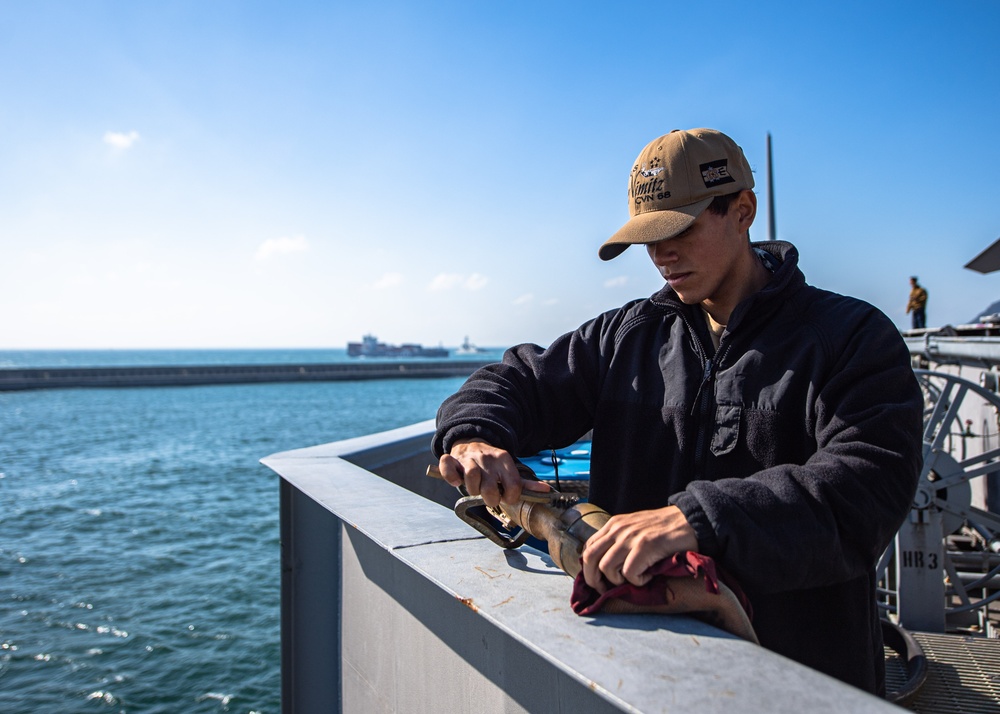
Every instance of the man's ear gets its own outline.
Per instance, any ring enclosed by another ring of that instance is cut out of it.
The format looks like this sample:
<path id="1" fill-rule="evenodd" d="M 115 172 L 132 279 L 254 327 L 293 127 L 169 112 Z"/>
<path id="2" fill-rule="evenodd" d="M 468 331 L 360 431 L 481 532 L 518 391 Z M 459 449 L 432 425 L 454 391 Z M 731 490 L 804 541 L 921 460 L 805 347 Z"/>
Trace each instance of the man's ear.
<path id="1" fill-rule="evenodd" d="M 757 198 L 753 191 L 749 189 L 745 189 L 740 192 L 734 206 L 730 209 L 736 211 L 736 216 L 739 222 L 739 229 L 741 233 L 748 230 L 754 221 L 757 209 Z"/>

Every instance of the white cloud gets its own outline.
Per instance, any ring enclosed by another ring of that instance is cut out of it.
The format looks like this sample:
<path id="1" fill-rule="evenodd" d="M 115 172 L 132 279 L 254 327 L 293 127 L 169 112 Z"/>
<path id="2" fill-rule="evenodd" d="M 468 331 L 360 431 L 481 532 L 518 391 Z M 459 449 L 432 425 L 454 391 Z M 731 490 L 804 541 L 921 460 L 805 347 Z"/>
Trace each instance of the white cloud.
<path id="1" fill-rule="evenodd" d="M 609 288 L 621 287 L 627 285 L 629 281 L 629 276 L 617 276 L 619 277 L 610 278 L 604 282 L 604 287 Z"/>
<path id="2" fill-rule="evenodd" d="M 127 133 L 108 131 L 103 135 L 103 142 L 117 149 L 125 150 L 129 148 L 141 138 L 137 131 L 132 131 Z"/>
<path id="3" fill-rule="evenodd" d="M 543 306 L 553 306 L 558 304 L 559 302 L 558 298 L 549 298 L 541 302 Z"/>
<path id="4" fill-rule="evenodd" d="M 474 273 L 465 280 L 464 287 L 469 290 L 480 290 L 488 284 L 489 280 L 487 277 L 478 273 Z"/>
<path id="5" fill-rule="evenodd" d="M 476 291 L 485 287 L 489 282 L 489 278 L 479 273 L 474 273 L 468 276 L 456 273 L 441 273 L 433 278 L 427 289 L 433 292 L 437 292 L 459 288 L 463 288 L 470 291 Z"/>
<path id="6" fill-rule="evenodd" d="M 428 286 L 428 290 L 434 292 L 452 289 L 461 284 L 463 280 L 463 276 L 459 274 L 449 273 L 442 273 L 435 276 Z"/>
<path id="7" fill-rule="evenodd" d="M 310 248 L 305 236 L 300 236 L 289 237 L 285 236 L 265 240 L 258 248 L 255 258 L 258 261 L 264 261 L 269 259 L 273 256 L 306 251 Z"/>
<path id="8" fill-rule="evenodd" d="M 531 303 L 534 299 L 534 294 L 528 293 L 520 296 L 513 301 L 513 305 L 521 305 Z"/>
<path id="9" fill-rule="evenodd" d="M 392 272 L 383 274 L 374 284 L 373 287 L 380 290 L 394 287 L 403 283 L 403 277 L 400 273 Z"/>

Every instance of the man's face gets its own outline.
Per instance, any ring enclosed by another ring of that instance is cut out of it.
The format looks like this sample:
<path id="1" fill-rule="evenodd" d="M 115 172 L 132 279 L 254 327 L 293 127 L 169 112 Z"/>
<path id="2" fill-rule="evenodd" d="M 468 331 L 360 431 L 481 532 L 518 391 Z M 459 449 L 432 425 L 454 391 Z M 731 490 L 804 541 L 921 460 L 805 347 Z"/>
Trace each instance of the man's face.
<path id="1" fill-rule="evenodd" d="M 748 248 L 745 235 L 740 223 L 738 206 L 735 200 L 726 216 L 719 216 L 706 210 L 683 232 L 675 237 L 647 245 L 647 251 L 660 273 L 682 301 L 689 304 L 725 302 L 743 286 L 735 284 L 739 278 L 737 269 Z"/>

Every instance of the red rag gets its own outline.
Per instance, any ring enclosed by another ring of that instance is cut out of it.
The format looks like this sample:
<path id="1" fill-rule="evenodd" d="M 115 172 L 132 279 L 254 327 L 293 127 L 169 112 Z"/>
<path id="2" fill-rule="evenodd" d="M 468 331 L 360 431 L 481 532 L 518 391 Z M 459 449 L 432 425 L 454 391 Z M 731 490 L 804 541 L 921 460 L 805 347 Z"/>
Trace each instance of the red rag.
<path id="1" fill-rule="evenodd" d="M 718 595 L 720 581 L 732 590 L 749 617 L 751 612 L 749 602 L 737 584 L 723 574 L 711 557 L 689 551 L 682 551 L 662 560 L 651 568 L 652 579 L 643 586 L 637 586 L 626 581 L 621 585 L 612 587 L 602 594 L 587 584 L 584 578 L 582 569 L 576 576 L 571 597 L 571 607 L 577 615 L 593 615 L 600 611 L 609 600 L 616 599 L 642 606 L 658 606 L 667 604 L 666 598 L 668 579 L 679 577 L 704 578 L 707 592 Z"/>

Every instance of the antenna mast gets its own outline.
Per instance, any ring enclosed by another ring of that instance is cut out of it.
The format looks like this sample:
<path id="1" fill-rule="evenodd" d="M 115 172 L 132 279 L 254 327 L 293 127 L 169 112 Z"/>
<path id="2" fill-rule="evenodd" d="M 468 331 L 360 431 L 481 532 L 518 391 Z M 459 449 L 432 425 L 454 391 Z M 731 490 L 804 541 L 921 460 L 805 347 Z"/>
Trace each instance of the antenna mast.
<path id="1" fill-rule="evenodd" d="M 773 173 L 772 150 L 771 135 L 769 131 L 767 134 L 767 174 L 768 196 L 769 222 L 769 241 L 776 241 L 776 228 L 775 205 L 773 182 Z"/>

